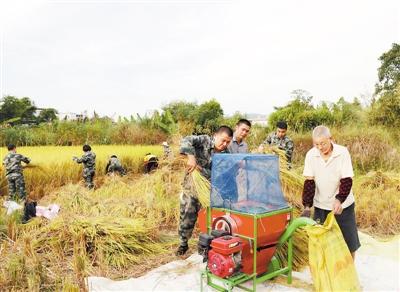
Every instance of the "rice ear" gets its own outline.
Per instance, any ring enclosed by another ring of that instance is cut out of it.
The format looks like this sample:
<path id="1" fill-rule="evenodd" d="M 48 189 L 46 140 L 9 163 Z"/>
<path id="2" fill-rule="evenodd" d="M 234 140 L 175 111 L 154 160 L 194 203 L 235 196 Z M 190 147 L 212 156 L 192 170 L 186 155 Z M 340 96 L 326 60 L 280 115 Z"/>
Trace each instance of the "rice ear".
<path id="1" fill-rule="evenodd" d="M 194 170 L 191 174 L 190 176 L 192 180 L 195 192 L 197 195 L 197 197 L 203 208 L 211 206 L 210 205 L 210 199 L 211 185 L 209 180 L 208 180 L 203 176 L 201 174 L 198 170 Z"/>

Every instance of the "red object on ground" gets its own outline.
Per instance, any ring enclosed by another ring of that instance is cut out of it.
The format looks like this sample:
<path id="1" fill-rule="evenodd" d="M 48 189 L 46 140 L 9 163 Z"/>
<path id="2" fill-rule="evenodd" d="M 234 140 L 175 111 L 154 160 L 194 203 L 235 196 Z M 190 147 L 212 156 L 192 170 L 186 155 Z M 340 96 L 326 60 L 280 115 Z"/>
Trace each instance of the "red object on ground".
<path id="1" fill-rule="evenodd" d="M 211 244 L 212 249 L 209 251 L 208 258 L 208 267 L 213 274 L 222 278 L 225 278 L 230 276 L 239 270 L 240 266 L 240 256 L 239 258 L 239 262 L 235 262 L 235 254 L 240 252 L 242 248 L 242 243 L 241 239 L 237 237 L 228 236 L 224 236 L 219 238 L 214 239 Z"/>

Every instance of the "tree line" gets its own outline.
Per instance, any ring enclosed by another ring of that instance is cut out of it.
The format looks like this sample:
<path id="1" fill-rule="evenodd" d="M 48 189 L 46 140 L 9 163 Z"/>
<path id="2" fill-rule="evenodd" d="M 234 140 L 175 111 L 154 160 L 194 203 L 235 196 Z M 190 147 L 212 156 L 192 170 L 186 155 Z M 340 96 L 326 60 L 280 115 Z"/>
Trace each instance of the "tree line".
<path id="1" fill-rule="evenodd" d="M 23 145 L 64 145 L 79 144 L 86 142 L 102 144 L 119 143 L 137 144 L 142 143 L 157 143 L 161 140 L 176 134 L 182 135 L 195 134 L 210 134 L 221 124 L 233 126 L 238 119 L 247 116 L 239 112 L 232 116 L 226 117 L 220 103 L 214 99 L 201 103 L 182 101 L 174 101 L 163 106 L 160 111 L 155 111 L 150 115 L 141 116 L 121 117 L 115 121 L 108 117 L 100 117 L 95 113 L 93 118 L 75 121 L 59 120 L 57 116 L 57 110 L 53 108 L 38 108 L 29 97 L 18 98 L 14 96 L 4 96 L 0 102 L 0 137 L 3 144 L 7 141 L 19 142 Z M 284 107 L 276 107 L 268 118 L 268 128 L 264 131 L 272 130 L 277 121 L 286 120 L 294 132 L 305 132 L 320 124 L 338 128 L 350 125 L 381 125 L 385 127 L 400 127 L 400 45 L 394 42 L 391 49 L 384 53 L 379 58 L 381 64 L 378 70 L 378 82 L 376 83 L 374 96 L 363 103 L 356 96 L 350 103 L 341 97 L 334 103 L 323 102 L 317 105 L 313 105 L 313 96 L 305 90 L 300 89 L 292 91 L 290 100 Z"/>

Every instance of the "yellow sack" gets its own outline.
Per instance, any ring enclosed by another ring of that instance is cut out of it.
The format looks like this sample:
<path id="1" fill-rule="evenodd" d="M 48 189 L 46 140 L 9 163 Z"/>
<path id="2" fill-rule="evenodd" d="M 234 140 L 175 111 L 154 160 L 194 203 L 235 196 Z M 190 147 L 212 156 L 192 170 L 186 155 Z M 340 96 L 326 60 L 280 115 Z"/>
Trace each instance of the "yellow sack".
<path id="1" fill-rule="evenodd" d="M 316 291 L 360 291 L 360 287 L 357 275 L 351 254 L 344 240 L 341 230 L 337 223 L 332 211 L 327 217 L 324 225 L 315 225 L 305 227 L 309 238 L 309 263 L 314 285 Z"/>

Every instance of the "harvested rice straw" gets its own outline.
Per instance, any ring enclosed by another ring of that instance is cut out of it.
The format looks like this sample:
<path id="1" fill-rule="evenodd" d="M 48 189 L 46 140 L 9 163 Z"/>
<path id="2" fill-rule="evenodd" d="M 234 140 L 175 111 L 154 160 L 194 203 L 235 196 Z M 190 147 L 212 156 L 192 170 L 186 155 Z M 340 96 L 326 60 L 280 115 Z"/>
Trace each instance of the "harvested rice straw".
<path id="1" fill-rule="evenodd" d="M 203 176 L 202 176 L 198 170 L 196 170 L 191 173 L 194 188 L 202 207 L 206 207 L 210 206 L 210 197 L 211 185 L 209 181 Z"/>
<path id="2" fill-rule="evenodd" d="M 299 174 L 292 170 L 287 169 L 287 159 L 284 151 L 275 146 L 267 146 L 269 147 L 264 147 L 261 153 L 266 154 L 276 154 L 279 158 L 279 162 L 280 177 L 283 190 L 285 197 L 292 205 L 294 209 L 295 216 L 299 215 L 302 207 L 301 197 L 301 193 L 303 186 L 304 178 Z"/>
<path id="3" fill-rule="evenodd" d="M 300 271 L 304 266 L 308 265 L 308 236 L 306 232 L 303 228 L 298 228 L 293 235 L 293 269 L 296 271 Z M 288 244 L 286 243 L 280 247 L 276 250 L 275 255 L 279 260 L 282 266 L 287 266 L 287 258 L 288 258 L 287 254 Z"/>

